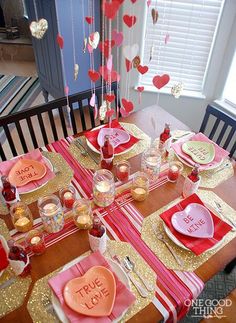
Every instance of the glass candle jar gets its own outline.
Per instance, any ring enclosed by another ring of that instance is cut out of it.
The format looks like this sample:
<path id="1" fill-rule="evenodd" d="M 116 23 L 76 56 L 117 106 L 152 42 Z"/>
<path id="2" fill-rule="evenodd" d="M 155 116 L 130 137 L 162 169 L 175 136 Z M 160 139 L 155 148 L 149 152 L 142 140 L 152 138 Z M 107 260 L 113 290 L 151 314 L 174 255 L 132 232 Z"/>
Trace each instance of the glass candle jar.
<path id="1" fill-rule="evenodd" d="M 59 198 L 55 195 L 49 195 L 38 199 L 38 205 L 39 211 L 44 227 L 45 230 L 49 233 L 54 233 L 60 231 L 64 226 L 64 215 L 61 204 Z"/>
<path id="2" fill-rule="evenodd" d="M 27 205 L 23 202 L 20 201 L 11 206 L 10 211 L 11 216 L 13 224 L 16 230 L 20 232 L 25 232 L 30 231 L 33 225 L 33 220 L 31 212 Z"/>
<path id="3" fill-rule="evenodd" d="M 145 200 L 149 193 L 149 179 L 147 174 L 143 172 L 138 172 L 134 175 L 131 190 L 131 194 L 134 200 L 138 201 L 142 201 Z"/>
<path id="4" fill-rule="evenodd" d="M 80 229 L 87 229 L 91 228 L 92 224 L 92 212 L 91 203 L 89 200 L 85 199 L 78 199 L 74 204 L 73 208 L 73 212 L 74 222 L 76 226 Z"/>
<path id="5" fill-rule="evenodd" d="M 65 209 L 70 210 L 73 208 L 73 205 L 76 199 L 76 194 L 75 190 L 73 186 L 69 185 L 69 186 L 60 190 L 59 193 L 60 199 L 63 207 L 64 205 Z"/>
<path id="6" fill-rule="evenodd" d="M 141 163 L 141 170 L 146 173 L 149 177 L 151 179 L 157 179 L 159 175 L 160 171 L 161 163 L 161 151 L 152 147 L 148 149 L 143 153 Z"/>
<path id="7" fill-rule="evenodd" d="M 93 195 L 94 203 L 99 206 L 101 207 L 105 207 L 113 203 L 115 196 L 115 190 L 114 179 L 113 175 L 110 171 L 103 169 L 95 172 L 93 179 Z"/>
<path id="8" fill-rule="evenodd" d="M 169 181 L 172 182 L 176 182 L 178 179 L 183 169 L 183 164 L 181 162 L 175 161 L 173 161 L 169 163 L 168 178 Z"/>
<path id="9" fill-rule="evenodd" d="M 35 229 L 28 232 L 28 233 L 26 236 L 26 244 L 32 252 L 36 255 L 40 255 L 45 252 L 46 248 L 45 242 L 44 240 L 44 236 L 43 232 L 40 231 Z"/>
<path id="10" fill-rule="evenodd" d="M 116 166 L 116 176 L 119 181 L 123 182 L 127 182 L 129 180 L 130 172 L 130 163 L 127 161 L 123 161 L 119 162 Z"/>

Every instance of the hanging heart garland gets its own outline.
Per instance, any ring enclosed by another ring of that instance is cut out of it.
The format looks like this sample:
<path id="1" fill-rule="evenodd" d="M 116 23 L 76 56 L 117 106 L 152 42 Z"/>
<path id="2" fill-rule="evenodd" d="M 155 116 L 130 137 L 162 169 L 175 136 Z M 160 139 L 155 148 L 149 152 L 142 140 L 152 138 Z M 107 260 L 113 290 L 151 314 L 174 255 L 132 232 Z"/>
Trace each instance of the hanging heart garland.
<path id="1" fill-rule="evenodd" d="M 99 43 L 100 37 L 100 36 L 99 32 L 93 32 L 95 33 L 91 33 L 88 39 L 89 43 L 90 46 L 94 49 L 96 49 Z"/>
<path id="2" fill-rule="evenodd" d="M 90 16 L 86 16 L 85 19 L 86 21 L 89 25 L 93 23 L 94 19 L 94 17 Z"/>
<path id="3" fill-rule="evenodd" d="M 163 87 L 169 82 L 170 78 L 168 74 L 164 74 L 161 76 L 157 75 L 153 78 L 152 82 L 153 80 L 153 84 L 157 89 L 161 89 Z"/>
<path id="4" fill-rule="evenodd" d="M 144 86 L 138 86 L 137 89 L 139 93 L 138 94 L 138 101 L 140 105 L 141 102 L 141 94 L 144 90 Z"/>
<path id="5" fill-rule="evenodd" d="M 119 1 L 114 0 L 111 2 L 104 2 L 103 4 L 103 8 L 105 16 L 109 19 L 113 20 L 115 18 L 120 6 L 120 5 Z"/>
<path id="6" fill-rule="evenodd" d="M 48 23 L 46 19 L 43 18 L 38 21 L 32 21 L 30 25 L 30 29 L 31 33 L 32 36 L 38 39 L 42 39 L 48 28 Z"/>
<path id="7" fill-rule="evenodd" d="M 94 112 L 93 110 L 94 114 L 94 119 L 96 120 L 98 116 L 98 109 L 96 103 L 94 106 Z"/>
<path id="8" fill-rule="evenodd" d="M 148 9 L 151 4 L 151 0 L 148 0 L 147 3 Z"/>
<path id="9" fill-rule="evenodd" d="M 93 48 L 88 42 L 87 47 L 89 54 L 92 54 L 93 52 Z"/>
<path id="10" fill-rule="evenodd" d="M 136 68 L 140 65 L 141 60 L 139 56 L 137 56 L 133 59 L 132 64 L 133 62 L 133 67 Z"/>
<path id="11" fill-rule="evenodd" d="M 111 54 L 110 56 L 107 60 L 106 66 L 108 71 L 111 72 L 112 71 L 113 61 L 113 57 Z"/>
<path id="12" fill-rule="evenodd" d="M 119 82 L 120 80 L 120 76 L 117 72 L 117 71 L 114 70 L 110 71 L 107 69 L 107 66 L 100 66 L 99 69 L 99 71 L 101 75 L 106 82 Z"/>
<path id="13" fill-rule="evenodd" d="M 79 66 L 80 65 L 76 64 L 74 66 L 74 80 L 77 80 L 79 71 Z"/>
<path id="14" fill-rule="evenodd" d="M 151 11 L 152 18 L 154 26 L 156 24 L 158 20 L 158 15 L 159 17 L 158 12 L 154 7 Z"/>
<path id="15" fill-rule="evenodd" d="M 102 103 L 102 104 L 99 109 L 99 117 L 102 122 L 104 119 L 105 119 L 107 110 L 107 103 L 104 99 Z"/>
<path id="16" fill-rule="evenodd" d="M 115 44 L 117 47 L 121 46 L 121 45 L 123 41 L 123 34 L 122 32 L 118 32 L 115 28 L 112 32 L 112 39 L 114 40 Z"/>
<path id="17" fill-rule="evenodd" d="M 64 45 L 64 40 L 62 36 L 58 33 L 57 36 L 56 41 L 57 39 L 57 44 L 59 45 L 60 49 L 63 49 Z"/>
<path id="18" fill-rule="evenodd" d="M 88 76 L 90 77 L 91 81 L 95 83 L 98 79 L 99 79 L 100 75 L 97 71 L 93 70 L 89 69 L 91 70 L 88 70 Z"/>
<path id="19" fill-rule="evenodd" d="M 132 45 L 127 45 L 123 47 L 123 54 L 125 58 L 132 62 L 135 57 L 137 56 L 139 49 L 139 45 L 136 43 Z"/>
<path id="20" fill-rule="evenodd" d="M 111 47 L 111 51 L 115 44 L 115 41 L 113 40 L 105 40 L 104 42 L 100 42 L 98 46 L 102 53 L 104 54 L 105 58 L 108 58 L 109 56 L 109 47 Z"/>
<path id="21" fill-rule="evenodd" d="M 87 38 L 85 36 L 84 40 L 83 53 L 86 53 L 87 42 Z"/>
<path id="22" fill-rule="evenodd" d="M 126 71 L 129 72 L 132 68 L 132 61 L 131 61 L 127 59 L 125 59 Z"/>
<path id="23" fill-rule="evenodd" d="M 123 20 L 126 25 L 130 28 L 135 25 L 135 24 L 137 20 L 136 16 L 131 16 L 126 14 L 126 15 L 123 16 Z"/>
<path id="24" fill-rule="evenodd" d="M 126 113 L 130 114 L 129 113 L 133 111 L 134 107 L 133 103 L 132 102 L 132 101 L 127 100 L 124 98 L 123 97 L 121 101 L 123 106 L 123 107 L 126 112 Z"/>
<path id="25" fill-rule="evenodd" d="M 147 67 L 149 66 L 145 66 L 139 65 L 137 68 L 137 69 L 139 72 L 140 73 L 143 75 L 143 74 L 147 73 L 149 68 Z"/>
<path id="26" fill-rule="evenodd" d="M 90 99 L 90 106 L 94 107 L 95 105 L 95 93 L 93 93 L 91 98 Z"/>
<path id="27" fill-rule="evenodd" d="M 111 118 L 113 115 L 115 111 L 113 110 L 115 109 L 110 109 L 106 111 L 106 116 L 107 118 Z"/>
<path id="28" fill-rule="evenodd" d="M 115 100 L 115 95 L 113 94 L 106 94 L 105 97 L 106 100 L 111 103 Z"/>

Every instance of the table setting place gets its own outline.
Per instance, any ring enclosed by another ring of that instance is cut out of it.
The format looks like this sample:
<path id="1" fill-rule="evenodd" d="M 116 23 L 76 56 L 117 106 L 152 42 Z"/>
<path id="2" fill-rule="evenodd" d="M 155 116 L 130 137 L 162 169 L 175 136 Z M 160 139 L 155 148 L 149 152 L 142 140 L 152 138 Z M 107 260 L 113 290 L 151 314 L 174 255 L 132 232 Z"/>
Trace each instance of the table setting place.
<path id="1" fill-rule="evenodd" d="M 0 289 L 4 296 L 0 303 L 0 318 L 20 307 L 28 294 L 27 309 L 33 322 L 43 321 L 78 322 L 126 322 L 152 302 L 166 320 L 172 317 L 174 321 L 187 313 L 189 307 L 182 304 L 176 313 L 171 302 L 182 303 L 184 298 L 195 299 L 204 288 L 204 282 L 193 272 L 201 265 L 236 236 L 236 212 L 226 202 L 213 192 L 202 188 L 215 187 L 234 175 L 233 162 L 228 158 L 229 153 L 202 134 L 179 130 L 170 131 L 170 125 L 166 124 L 160 136 L 153 140 L 134 124 L 122 123 L 114 120 L 108 125 L 100 126 L 85 132 L 80 137 L 72 136 L 59 140 L 44 147 L 4 162 L 0 163 L 0 172 L 2 181 L 0 209 Z M 80 241 L 85 240 L 89 250 L 78 253 L 76 258 L 65 263 L 32 282 L 30 276 L 41 269 L 37 268 L 37 259 L 46 259 L 50 248 L 58 244 L 66 244 L 74 234 Z M 142 205 L 151 201 L 154 191 L 166 187 L 173 189 L 178 188 L 181 192 L 177 199 L 173 199 L 153 213 L 142 215 Z M 132 169 L 132 158 L 141 154 L 138 171 Z M 17 289 L 22 285 L 22 290 L 17 297 Z M 31 283 L 33 287 L 29 293 Z"/>

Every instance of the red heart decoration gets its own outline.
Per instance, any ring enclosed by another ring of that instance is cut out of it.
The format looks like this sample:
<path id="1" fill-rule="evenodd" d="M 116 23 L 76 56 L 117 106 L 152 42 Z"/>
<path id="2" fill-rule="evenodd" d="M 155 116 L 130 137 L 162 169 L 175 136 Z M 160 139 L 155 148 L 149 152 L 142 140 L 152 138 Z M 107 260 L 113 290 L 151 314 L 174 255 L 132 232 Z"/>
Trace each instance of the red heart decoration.
<path id="1" fill-rule="evenodd" d="M 59 34 L 57 34 L 57 42 L 60 48 L 63 49 L 64 44 L 64 40 L 62 36 Z"/>
<path id="2" fill-rule="evenodd" d="M 129 114 L 129 112 L 125 112 L 127 111 L 123 108 L 120 108 L 120 112 L 122 116 L 123 117 L 127 117 Z"/>
<path id="3" fill-rule="evenodd" d="M 122 104 L 126 112 L 130 112 L 133 111 L 134 107 L 132 102 L 127 100 L 124 98 L 122 98 Z"/>
<path id="4" fill-rule="evenodd" d="M 105 97 L 106 100 L 111 103 L 112 102 L 114 101 L 115 97 L 115 95 L 113 94 L 106 94 Z"/>
<path id="5" fill-rule="evenodd" d="M 134 4 L 137 0 L 132 0 L 130 1 Z"/>
<path id="6" fill-rule="evenodd" d="M 130 28 L 135 24 L 137 19 L 136 20 L 136 16 L 134 16 L 124 15 L 123 18 L 124 23 Z"/>
<path id="7" fill-rule="evenodd" d="M 149 69 L 148 66 L 144 66 L 140 65 L 137 67 L 137 69 L 141 74 L 145 74 L 148 70 Z"/>
<path id="8" fill-rule="evenodd" d="M 112 20 L 114 19 L 116 15 L 118 10 L 119 10 L 120 4 L 119 2 L 115 0 L 116 1 L 109 2 L 105 2 L 103 6 L 104 10 L 104 13 L 107 18 Z"/>
<path id="9" fill-rule="evenodd" d="M 109 48 L 110 46 L 112 50 L 113 46 L 114 48 L 115 42 L 114 40 L 105 40 L 104 42 L 100 42 L 99 44 L 99 48 L 101 51 L 102 52 L 103 52 L 105 57 L 108 58 L 109 56 Z"/>
<path id="10" fill-rule="evenodd" d="M 107 118 L 112 117 L 115 111 L 112 109 L 106 111 L 106 116 Z"/>
<path id="11" fill-rule="evenodd" d="M 94 70 L 89 70 L 88 73 L 89 78 L 90 76 L 91 81 L 95 82 L 99 79 L 100 75 L 99 73 Z"/>
<path id="12" fill-rule="evenodd" d="M 143 92 L 144 90 L 144 86 L 140 86 L 138 88 L 137 86 L 137 90 L 140 92 Z"/>
<path id="13" fill-rule="evenodd" d="M 126 69 L 128 73 L 132 68 L 132 62 L 130 60 L 126 59 L 125 58 Z"/>
<path id="14" fill-rule="evenodd" d="M 94 20 L 94 17 L 90 16 L 86 16 L 85 19 L 88 24 L 92 24 Z"/>
<path id="15" fill-rule="evenodd" d="M 168 74 L 165 74 L 161 76 L 157 75 L 153 78 L 153 85 L 159 89 L 161 89 L 163 87 L 169 82 L 170 78 Z"/>
<path id="16" fill-rule="evenodd" d="M 110 72 L 107 68 L 107 66 L 100 66 L 99 69 L 100 74 L 101 74 L 105 81 L 110 83 L 111 82 L 117 82 L 115 81 L 119 82 L 120 80 L 120 75 L 114 70 Z"/>

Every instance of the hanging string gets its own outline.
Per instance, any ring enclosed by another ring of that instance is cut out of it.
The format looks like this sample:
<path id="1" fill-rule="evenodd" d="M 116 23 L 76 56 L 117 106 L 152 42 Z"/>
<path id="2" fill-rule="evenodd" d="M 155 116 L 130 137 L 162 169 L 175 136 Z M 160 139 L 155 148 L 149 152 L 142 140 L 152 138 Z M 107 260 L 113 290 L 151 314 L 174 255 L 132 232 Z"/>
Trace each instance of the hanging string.
<path id="1" fill-rule="evenodd" d="M 117 79 L 117 83 L 116 94 L 117 92 L 116 99 L 116 116 L 118 120 L 119 117 L 119 86 L 118 81 Z M 120 50 L 118 46 L 117 47 L 116 51 L 117 61 L 117 72 L 118 74 L 116 75 L 120 74 L 120 69 L 119 58 L 120 60 L 119 54 Z M 117 23 L 116 28 L 118 33 L 119 31 L 119 12 L 118 10 L 117 16 L 117 20 L 116 21 Z"/>
<path id="2" fill-rule="evenodd" d="M 38 13 L 36 4 L 36 0 L 33 1 L 35 13 L 36 21 L 38 21 Z"/>
<path id="3" fill-rule="evenodd" d="M 130 72 L 128 72 L 128 75 L 126 79 L 126 86 L 125 97 L 128 98 L 129 92 L 129 86 Z M 131 31 L 129 27 L 128 40 L 128 45 L 132 44 L 131 43 Z M 129 2 L 129 13 L 131 10 L 130 11 L 131 6 L 131 2 Z"/>

